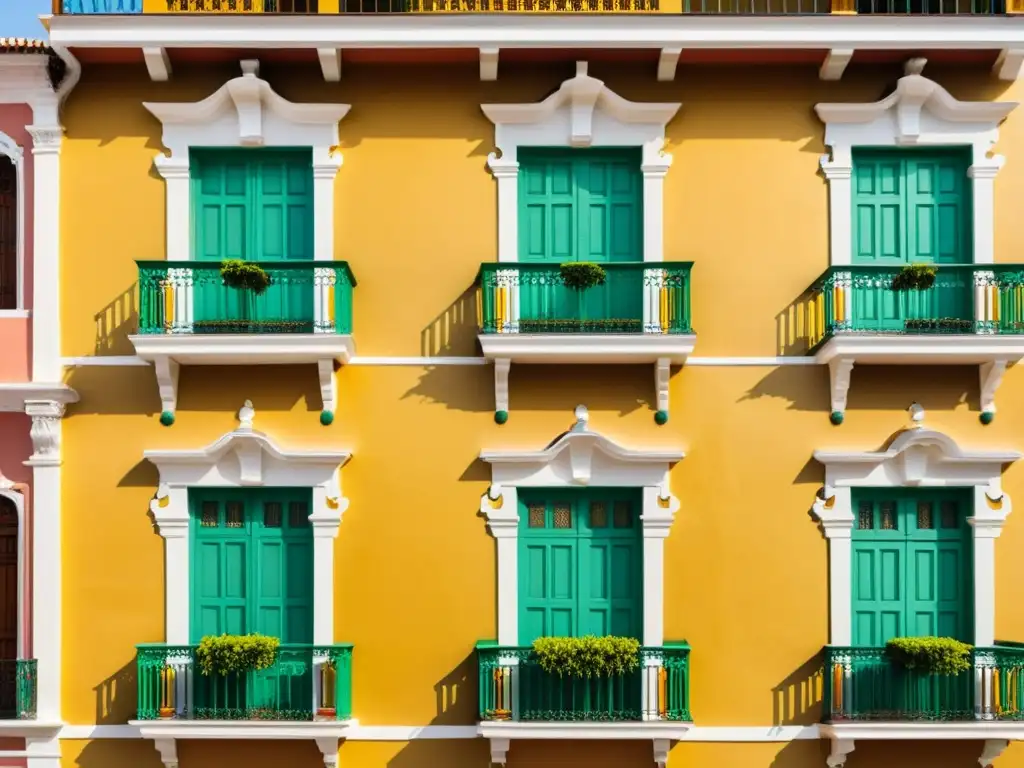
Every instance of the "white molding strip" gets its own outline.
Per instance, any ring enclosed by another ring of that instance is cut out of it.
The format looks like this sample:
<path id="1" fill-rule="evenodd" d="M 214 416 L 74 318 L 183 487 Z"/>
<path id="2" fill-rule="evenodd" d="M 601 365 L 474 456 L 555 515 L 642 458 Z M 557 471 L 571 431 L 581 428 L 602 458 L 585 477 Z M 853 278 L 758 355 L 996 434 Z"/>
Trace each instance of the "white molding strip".
<path id="1" fill-rule="evenodd" d="M 483 357 L 457 356 L 353 356 L 346 365 L 379 366 L 465 366 L 488 365 L 491 361 Z M 755 366 L 768 367 L 792 365 L 803 366 L 822 365 L 821 361 L 809 356 L 743 356 L 691 357 L 686 360 L 686 366 L 723 367 L 734 367 Z M 84 356 L 80 357 L 66 357 L 61 361 L 65 367 L 81 367 L 104 366 L 114 367 L 147 366 L 151 364 L 136 356 Z"/>
<path id="2" fill-rule="evenodd" d="M 815 740 L 821 738 L 818 725 L 801 726 L 695 726 L 688 731 L 682 740 L 694 742 L 742 743 L 765 742 L 782 743 L 797 740 Z M 474 725 L 378 726 L 356 725 L 345 735 L 348 741 L 408 741 L 425 739 L 432 740 L 458 740 L 478 738 L 478 727 Z M 130 725 L 67 725 L 62 730 L 59 737 L 63 740 L 128 739 L 141 739 L 139 727 Z"/>

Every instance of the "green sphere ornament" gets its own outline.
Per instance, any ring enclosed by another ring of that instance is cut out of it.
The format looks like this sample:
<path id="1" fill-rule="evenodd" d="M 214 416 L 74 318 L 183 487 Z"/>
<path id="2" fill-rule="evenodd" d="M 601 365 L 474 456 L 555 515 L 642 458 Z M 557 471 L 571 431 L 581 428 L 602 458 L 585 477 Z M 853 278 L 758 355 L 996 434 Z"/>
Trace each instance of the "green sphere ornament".
<path id="1" fill-rule="evenodd" d="M 333 423 L 334 419 L 334 415 L 333 411 L 329 410 L 323 410 L 320 415 L 320 423 L 325 426 L 328 426 Z"/>
<path id="2" fill-rule="evenodd" d="M 994 419 L 995 413 L 991 411 L 982 411 L 979 417 L 980 422 L 984 425 L 990 424 Z"/>
<path id="3" fill-rule="evenodd" d="M 169 427 L 175 423 L 175 414 L 170 411 L 163 411 L 160 416 L 159 420 L 162 425 Z"/>
<path id="4" fill-rule="evenodd" d="M 844 413 L 840 411 L 833 411 L 830 415 L 830 420 L 832 424 L 837 426 L 842 424 L 844 420 Z"/>
<path id="5" fill-rule="evenodd" d="M 503 425 L 508 421 L 509 415 L 507 411 L 503 410 L 497 410 L 494 415 L 494 421 L 499 425 Z"/>
<path id="6" fill-rule="evenodd" d="M 662 425 L 666 424 L 669 418 L 669 413 L 665 410 L 657 410 L 654 416 L 654 419 L 657 425 Z"/>

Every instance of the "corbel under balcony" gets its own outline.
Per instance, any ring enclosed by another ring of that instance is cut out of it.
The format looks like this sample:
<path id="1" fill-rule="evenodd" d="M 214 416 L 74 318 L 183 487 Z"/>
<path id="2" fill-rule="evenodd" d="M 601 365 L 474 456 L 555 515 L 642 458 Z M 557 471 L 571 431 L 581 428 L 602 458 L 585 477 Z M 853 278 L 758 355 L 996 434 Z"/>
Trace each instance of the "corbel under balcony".
<path id="1" fill-rule="evenodd" d="M 691 722 L 673 722 L 652 720 L 632 722 L 481 722 L 478 728 L 478 734 L 489 741 L 491 762 L 500 766 L 506 766 L 512 740 L 650 740 L 652 744 L 654 765 L 658 768 L 667 768 L 668 754 L 673 743 L 683 738 L 693 726 Z"/>

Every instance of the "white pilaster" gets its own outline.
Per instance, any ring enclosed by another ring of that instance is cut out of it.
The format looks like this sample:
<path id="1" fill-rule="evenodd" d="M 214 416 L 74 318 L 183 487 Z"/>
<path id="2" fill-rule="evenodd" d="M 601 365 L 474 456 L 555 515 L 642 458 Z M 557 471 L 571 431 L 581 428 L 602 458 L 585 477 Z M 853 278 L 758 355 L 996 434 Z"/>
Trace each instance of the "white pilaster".
<path id="1" fill-rule="evenodd" d="M 1003 157 L 984 160 L 984 164 L 975 164 L 968 168 L 967 175 L 973 182 L 972 202 L 973 216 L 973 236 L 974 264 L 994 264 L 994 180 L 1003 163 Z"/>
<path id="2" fill-rule="evenodd" d="M 55 737 L 35 738 L 31 736 L 25 738 L 26 762 L 26 768 L 61 768 L 61 754 L 60 739 Z"/>
<path id="3" fill-rule="evenodd" d="M 37 717 L 41 720 L 59 721 L 61 717 L 61 638 L 62 626 L 61 591 L 62 569 L 61 534 L 61 420 L 64 414 L 64 404 L 52 401 L 26 401 L 25 410 L 32 420 L 30 432 L 33 448 L 32 456 L 24 464 L 33 469 L 33 519 L 32 552 L 33 588 L 33 611 L 33 654 L 37 661 Z"/>
<path id="4" fill-rule="evenodd" d="M 182 487 L 170 488 L 161 486 L 150 506 L 159 533 L 165 540 L 165 642 L 174 645 L 185 645 L 189 644 L 190 598 L 190 559 L 189 544 L 190 520 L 187 489 Z"/>
<path id="5" fill-rule="evenodd" d="M 481 509 L 488 521 L 488 527 L 497 544 L 497 643 L 502 646 L 517 646 L 519 641 L 518 630 L 518 528 L 519 524 L 517 487 L 512 486 L 494 486 L 481 498 Z"/>
<path id="6" fill-rule="evenodd" d="M 33 113 L 37 124 L 26 127 L 33 139 L 34 172 L 33 213 L 33 297 L 32 320 L 32 380 L 36 382 L 58 382 L 61 378 L 59 255 L 60 213 L 60 155 L 63 127 L 56 123 L 38 123 L 42 112 L 55 119 L 55 110 L 34 108 Z"/>
<path id="7" fill-rule="evenodd" d="M 335 257 L 334 250 L 334 193 L 336 176 L 342 164 L 342 156 L 336 152 L 332 155 L 329 150 L 328 156 L 313 164 L 314 230 L 313 258 L 318 261 L 333 261 Z"/>
<path id="8" fill-rule="evenodd" d="M 154 165 L 166 184 L 165 194 L 166 204 L 166 259 L 172 261 L 187 260 L 191 259 L 190 226 L 190 163 L 189 156 L 186 152 L 182 157 L 157 156 Z"/>
<path id="9" fill-rule="evenodd" d="M 333 487 L 313 487 L 313 512 L 310 516 L 310 522 L 313 527 L 313 567 L 314 589 L 313 642 L 317 645 L 329 645 L 334 643 L 334 552 L 335 540 L 338 534 L 342 515 L 349 502 L 340 496 L 335 480 Z"/>
<path id="10" fill-rule="evenodd" d="M 973 515 L 967 519 L 973 532 L 974 598 L 974 644 L 981 647 L 992 646 L 995 642 L 996 584 L 995 573 L 995 540 L 1000 535 L 1007 516 L 1012 510 L 1010 498 L 997 487 L 974 486 L 973 491 Z"/>
<path id="11" fill-rule="evenodd" d="M 821 522 L 829 547 L 829 562 L 830 626 L 829 641 L 831 645 L 848 646 L 852 641 L 852 530 L 854 523 L 851 488 L 846 487 L 832 489 L 826 488 L 823 498 L 817 499 L 814 506 L 815 514 Z"/>
<path id="12" fill-rule="evenodd" d="M 676 512 L 679 508 L 679 501 L 660 486 L 645 486 L 643 492 L 641 523 L 643 527 L 643 645 L 651 647 L 661 646 L 664 642 L 664 541 L 667 537 Z"/>
<path id="13" fill-rule="evenodd" d="M 643 258 L 645 262 L 659 262 L 664 260 L 664 183 L 665 177 L 672 163 L 672 156 L 661 151 L 664 141 L 656 140 L 648 146 L 644 146 L 641 170 L 643 177 Z"/>
<path id="14" fill-rule="evenodd" d="M 831 266 L 846 266 L 852 264 L 852 158 L 848 152 L 837 149 L 833 151 L 833 160 L 824 155 L 821 160 L 821 167 L 829 186 L 830 238 Z"/>
<path id="15" fill-rule="evenodd" d="M 497 182 L 498 190 L 498 245 L 497 258 L 498 262 L 518 262 L 518 182 L 519 165 L 515 158 L 505 156 L 499 158 L 493 153 L 488 156 L 488 166 Z"/>

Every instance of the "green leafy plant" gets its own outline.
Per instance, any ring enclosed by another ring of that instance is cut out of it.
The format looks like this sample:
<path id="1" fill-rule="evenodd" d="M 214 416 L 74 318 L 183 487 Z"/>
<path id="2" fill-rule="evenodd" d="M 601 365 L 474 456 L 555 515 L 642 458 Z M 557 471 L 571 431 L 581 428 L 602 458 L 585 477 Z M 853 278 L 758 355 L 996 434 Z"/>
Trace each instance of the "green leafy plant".
<path id="1" fill-rule="evenodd" d="M 585 678 L 618 676 L 634 670 L 639 666 L 639 641 L 633 638 L 612 636 L 598 637 L 589 635 L 582 637 L 547 637 L 535 639 L 532 646 L 541 668 L 546 672 L 564 677 L 574 677 Z"/>
<path id="2" fill-rule="evenodd" d="M 233 673 L 267 669 L 275 663 L 280 642 L 278 638 L 259 634 L 237 635 L 224 635 L 217 636 L 204 636 L 195 652 L 196 661 L 203 675 L 216 675 L 223 676 Z"/>
<path id="3" fill-rule="evenodd" d="M 606 278 L 606 273 L 603 267 L 595 263 L 587 262 L 569 262 L 561 264 L 559 268 L 562 280 L 565 286 L 577 290 L 584 290 L 596 286 L 605 284 Z"/>
<path id="4" fill-rule="evenodd" d="M 890 639 L 886 645 L 886 654 L 893 663 L 924 674 L 947 675 L 954 675 L 971 670 L 970 655 L 973 647 L 966 643 L 947 637 L 901 637 Z"/>
<path id="5" fill-rule="evenodd" d="M 521 333 L 640 333 L 643 329 L 642 321 L 638 319 L 612 319 L 586 320 L 568 318 L 560 319 L 520 320 L 519 329 Z"/>
<path id="6" fill-rule="evenodd" d="M 937 275 L 937 267 L 927 264 L 911 264 L 902 268 L 892 281 L 891 290 L 896 291 L 927 290 L 933 286 Z"/>
<path id="7" fill-rule="evenodd" d="M 243 290 L 248 290 L 257 295 L 263 294 L 271 284 L 271 277 L 263 268 L 256 264 L 235 259 L 221 261 L 220 274 L 225 286 Z"/>
<path id="8" fill-rule="evenodd" d="M 905 331 L 917 331 L 947 333 L 968 333 L 974 331 L 974 321 L 960 318 L 939 318 L 935 319 L 909 319 L 904 322 Z"/>

